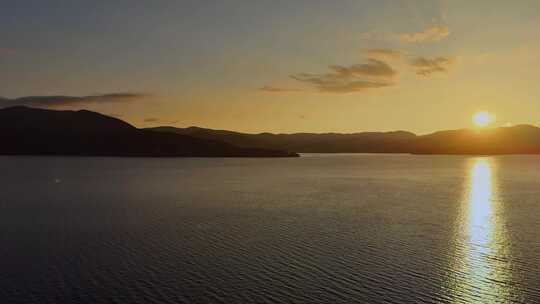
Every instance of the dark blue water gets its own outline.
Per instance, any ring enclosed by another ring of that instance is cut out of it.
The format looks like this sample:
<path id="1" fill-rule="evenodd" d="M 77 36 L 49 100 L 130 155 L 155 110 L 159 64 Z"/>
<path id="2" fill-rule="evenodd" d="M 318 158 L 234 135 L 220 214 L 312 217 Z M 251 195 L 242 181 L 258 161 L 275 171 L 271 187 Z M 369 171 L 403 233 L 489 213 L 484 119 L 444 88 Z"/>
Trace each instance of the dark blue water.
<path id="1" fill-rule="evenodd" d="M 469 157 L 455 156 L 361 155 L 305 155 L 295 159 L 173 159 L 12 157 L 0 157 L 0 303 L 411 303 L 540 303 L 540 156 Z"/>

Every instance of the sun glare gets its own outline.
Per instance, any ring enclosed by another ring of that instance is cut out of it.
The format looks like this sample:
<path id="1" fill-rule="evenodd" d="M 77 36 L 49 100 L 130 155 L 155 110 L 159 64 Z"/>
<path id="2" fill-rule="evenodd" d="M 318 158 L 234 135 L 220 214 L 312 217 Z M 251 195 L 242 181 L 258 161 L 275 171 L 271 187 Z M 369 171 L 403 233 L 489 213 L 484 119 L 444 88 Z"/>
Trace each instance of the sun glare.
<path id="1" fill-rule="evenodd" d="M 473 118 L 473 122 L 475 126 L 480 127 L 484 127 L 488 125 L 494 121 L 493 117 L 490 113 L 486 112 L 478 112 L 474 114 Z"/>

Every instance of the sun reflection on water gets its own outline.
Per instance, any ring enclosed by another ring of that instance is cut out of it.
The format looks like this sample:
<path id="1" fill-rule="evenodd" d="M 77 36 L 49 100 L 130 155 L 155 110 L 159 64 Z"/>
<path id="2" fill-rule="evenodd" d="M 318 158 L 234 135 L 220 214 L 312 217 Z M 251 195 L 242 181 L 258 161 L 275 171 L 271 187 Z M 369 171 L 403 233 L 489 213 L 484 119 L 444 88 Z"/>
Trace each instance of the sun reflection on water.
<path id="1" fill-rule="evenodd" d="M 479 252 L 484 253 L 490 249 L 489 243 L 491 241 L 493 229 L 492 216 L 493 208 L 492 204 L 494 199 L 494 191 L 493 178 L 491 164 L 487 159 L 477 159 L 470 171 L 469 208 L 469 227 L 470 244 L 478 249 Z"/>
<path id="2" fill-rule="evenodd" d="M 460 236 L 459 252 L 456 258 L 461 260 L 456 265 L 455 273 L 459 274 L 457 280 L 457 285 L 455 298 L 457 303 L 504 303 L 508 301 L 510 273 L 504 227 L 501 218 L 503 214 L 502 204 L 499 197 L 496 173 L 497 167 L 496 158 L 473 158 L 468 165 L 468 177 L 462 209 Z"/>

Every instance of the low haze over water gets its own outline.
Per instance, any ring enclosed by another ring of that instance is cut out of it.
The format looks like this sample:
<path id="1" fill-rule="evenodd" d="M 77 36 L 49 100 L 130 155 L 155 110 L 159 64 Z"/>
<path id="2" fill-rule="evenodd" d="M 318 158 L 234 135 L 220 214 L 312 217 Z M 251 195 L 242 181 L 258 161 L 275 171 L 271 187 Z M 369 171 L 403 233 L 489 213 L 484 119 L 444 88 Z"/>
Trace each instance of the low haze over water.
<path id="1" fill-rule="evenodd" d="M 309 155 L 289 159 L 195 158 L 188 159 L 43 157 L 0 157 L 0 178 L 0 303 L 392 303 L 415 302 L 438 303 L 540 303 L 540 156 L 510 156 L 488 157 L 388 155 Z"/>

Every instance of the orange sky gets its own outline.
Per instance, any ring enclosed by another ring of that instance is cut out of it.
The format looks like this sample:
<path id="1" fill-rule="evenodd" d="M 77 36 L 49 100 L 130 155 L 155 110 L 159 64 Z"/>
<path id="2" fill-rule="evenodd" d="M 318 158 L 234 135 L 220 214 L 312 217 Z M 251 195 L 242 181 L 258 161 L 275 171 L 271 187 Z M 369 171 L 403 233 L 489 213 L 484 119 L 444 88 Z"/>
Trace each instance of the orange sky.
<path id="1" fill-rule="evenodd" d="M 86 108 L 117 116 L 141 127 L 163 125 L 196 126 L 251 132 L 352 132 L 402 129 L 420 133 L 471 126 L 471 116 L 478 111 L 488 111 L 497 115 L 496 125 L 524 123 L 540 124 L 538 72 L 540 67 L 539 16 L 540 3 L 536 1 L 425 1 L 293 1 L 278 1 L 274 4 L 239 1 L 227 5 L 222 3 L 204 4 L 194 1 L 170 4 L 133 6 L 120 2 L 112 5 L 106 1 L 68 6 L 1 4 L 0 15 L 10 25 L 0 30 L 4 38 L 0 48 L 0 96 L 12 103 L 29 103 L 18 97 L 59 95 L 79 98 L 60 103 L 43 103 L 38 106 L 72 109 Z"/>

